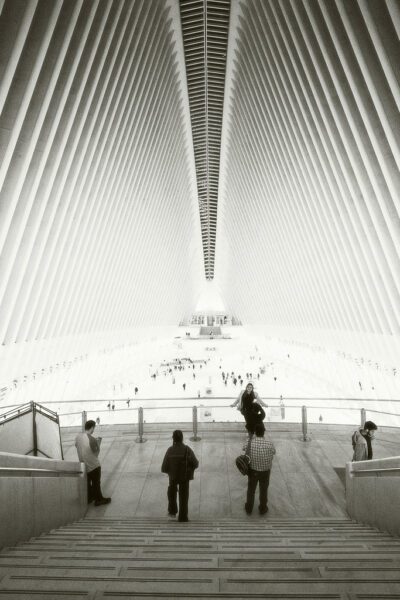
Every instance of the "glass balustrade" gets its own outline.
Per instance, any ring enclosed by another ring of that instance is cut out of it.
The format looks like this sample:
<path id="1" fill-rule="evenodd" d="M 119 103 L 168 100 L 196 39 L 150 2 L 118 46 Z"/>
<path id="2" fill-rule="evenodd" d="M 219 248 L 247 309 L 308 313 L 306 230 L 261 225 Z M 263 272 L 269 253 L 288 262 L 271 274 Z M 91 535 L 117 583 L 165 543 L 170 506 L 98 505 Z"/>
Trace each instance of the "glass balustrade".
<path id="1" fill-rule="evenodd" d="M 61 427 L 80 426 L 82 422 L 82 410 L 86 413 L 86 419 L 100 419 L 101 425 L 128 424 L 138 424 L 138 408 L 143 407 L 143 419 L 145 424 L 187 423 L 193 421 L 193 406 L 198 410 L 196 416 L 199 427 L 207 423 L 243 423 L 243 417 L 237 409 L 230 406 L 234 398 L 219 398 L 154 399 L 143 399 L 132 401 L 128 407 L 126 401 L 119 400 L 109 405 L 107 401 L 82 401 L 74 406 L 74 410 L 64 410 L 59 413 Z M 307 424 L 328 424 L 358 426 L 362 421 L 361 409 L 365 410 L 366 420 L 373 420 L 378 426 L 400 427 L 400 402 L 391 400 L 340 399 L 304 398 L 291 398 L 281 404 L 277 398 L 264 400 L 269 405 L 264 408 L 266 415 L 265 423 L 302 423 L 302 407 L 306 406 Z M 79 406 L 80 410 L 75 410 Z"/>

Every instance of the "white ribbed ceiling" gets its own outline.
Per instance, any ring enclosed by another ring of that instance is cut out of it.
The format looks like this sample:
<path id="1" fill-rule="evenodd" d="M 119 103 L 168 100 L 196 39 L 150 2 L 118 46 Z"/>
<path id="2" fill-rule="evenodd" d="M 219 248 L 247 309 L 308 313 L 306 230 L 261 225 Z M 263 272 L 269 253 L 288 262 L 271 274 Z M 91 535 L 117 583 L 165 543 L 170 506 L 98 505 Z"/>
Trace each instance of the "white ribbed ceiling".
<path id="1" fill-rule="evenodd" d="M 224 124 L 220 211 L 218 216 L 217 275 L 226 300 L 244 322 L 297 327 L 398 335 L 400 323 L 400 122 L 399 117 L 400 95 L 400 3 L 392 0 L 265 0 L 234 3 L 228 61 L 229 91 Z"/>
<path id="2" fill-rule="evenodd" d="M 135 327 L 176 324 L 193 310 L 205 278 L 214 280 L 228 309 L 244 323 L 383 336 L 398 340 L 400 325 L 400 90 L 400 2 L 394 0 L 192 0 L 40 0 L 0 0 L 0 338 L 9 359 L 0 376 L 10 378 L 10 365 L 39 362 L 38 343 L 50 362 L 54 340 L 69 340 L 63 351 L 71 357 L 83 351 L 82 336 L 96 336 L 102 332 L 125 332 Z"/>

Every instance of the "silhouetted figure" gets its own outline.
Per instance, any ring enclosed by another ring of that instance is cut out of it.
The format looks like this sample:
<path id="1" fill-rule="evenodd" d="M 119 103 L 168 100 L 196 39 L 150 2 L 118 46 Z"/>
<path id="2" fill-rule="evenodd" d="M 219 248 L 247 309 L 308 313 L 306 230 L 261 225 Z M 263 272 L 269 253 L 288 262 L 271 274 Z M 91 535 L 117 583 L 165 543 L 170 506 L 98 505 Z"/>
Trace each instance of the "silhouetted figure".
<path id="1" fill-rule="evenodd" d="M 249 434 L 254 434 L 256 426 L 261 424 L 264 428 L 263 420 L 264 421 L 266 415 L 263 409 L 257 402 L 253 402 L 249 408 L 246 412 L 245 416 L 246 422 L 246 428 Z"/>
<path id="2" fill-rule="evenodd" d="M 172 435 L 173 445 L 167 451 L 164 457 L 161 469 L 162 473 L 167 473 L 169 477 L 168 496 L 168 514 L 172 517 L 176 516 L 178 512 L 177 495 L 179 489 L 179 508 L 178 521 L 183 522 L 189 521 L 188 516 L 189 483 L 194 477 L 194 471 L 199 465 L 198 461 L 193 451 L 190 447 L 183 444 L 183 434 L 181 430 L 175 430 Z"/>

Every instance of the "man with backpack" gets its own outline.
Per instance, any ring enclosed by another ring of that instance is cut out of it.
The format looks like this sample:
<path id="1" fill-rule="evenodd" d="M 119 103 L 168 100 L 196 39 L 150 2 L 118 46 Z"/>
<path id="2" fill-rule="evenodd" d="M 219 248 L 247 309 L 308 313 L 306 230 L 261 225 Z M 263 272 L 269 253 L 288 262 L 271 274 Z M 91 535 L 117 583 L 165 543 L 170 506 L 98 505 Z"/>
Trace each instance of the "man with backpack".
<path id="1" fill-rule="evenodd" d="M 264 438 L 265 428 L 263 423 L 257 423 L 255 426 L 255 435 L 249 440 L 247 444 L 250 460 L 248 474 L 248 479 L 247 496 L 245 506 L 245 510 L 247 514 L 251 514 L 253 509 L 257 484 L 259 485 L 259 511 L 260 515 L 266 514 L 268 510 L 267 499 L 271 468 L 273 459 L 276 451 L 273 443 Z"/>

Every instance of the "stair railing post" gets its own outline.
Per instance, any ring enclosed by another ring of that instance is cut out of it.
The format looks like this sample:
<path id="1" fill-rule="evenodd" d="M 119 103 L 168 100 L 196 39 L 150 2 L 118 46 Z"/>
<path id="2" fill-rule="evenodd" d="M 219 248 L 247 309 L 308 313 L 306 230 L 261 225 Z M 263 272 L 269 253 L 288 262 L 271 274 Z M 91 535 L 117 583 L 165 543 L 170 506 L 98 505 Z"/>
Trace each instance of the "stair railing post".
<path id="1" fill-rule="evenodd" d="M 139 443 L 143 443 L 147 440 L 143 438 L 144 428 L 144 412 L 142 407 L 139 407 L 138 412 L 138 438 L 136 438 L 136 442 Z"/>
<path id="2" fill-rule="evenodd" d="M 361 426 L 363 428 L 365 423 L 367 419 L 366 418 L 366 410 L 365 408 L 361 408 L 360 412 L 360 416 Z"/>
<path id="3" fill-rule="evenodd" d="M 87 420 L 87 413 L 86 411 L 82 411 L 82 432 L 86 431 L 85 430 L 85 424 Z"/>
<path id="4" fill-rule="evenodd" d="M 302 425 L 303 441 L 308 441 L 307 430 L 308 426 L 307 419 L 307 407 L 303 405 L 302 408 Z"/>
<path id="5" fill-rule="evenodd" d="M 193 436 L 189 439 L 192 441 L 200 441 L 201 439 L 198 435 L 198 419 L 197 406 L 193 406 L 192 412 L 192 416 Z"/>
<path id="6" fill-rule="evenodd" d="M 31 402 L 32 414 L 33 438 L 33 455 L 36 457 L 38 454 L 38 443 L 37 434 L 36 413 L 36 405 L 33 401 Z"/>

